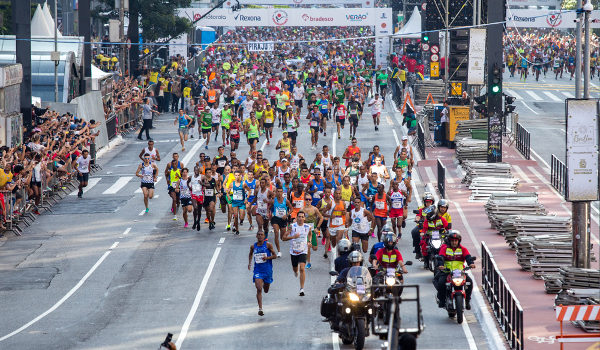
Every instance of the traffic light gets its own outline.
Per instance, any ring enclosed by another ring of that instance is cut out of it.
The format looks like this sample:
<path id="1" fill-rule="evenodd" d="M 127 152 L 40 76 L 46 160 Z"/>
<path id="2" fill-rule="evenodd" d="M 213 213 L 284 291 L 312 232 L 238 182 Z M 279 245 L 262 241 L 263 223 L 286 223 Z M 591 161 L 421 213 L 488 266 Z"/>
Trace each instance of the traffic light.
<path id="1" fill-rule="evenodd" d="M 486 94 L 474 98 L 475 105 L 474 106 L 475 111 L 483 115 L 487 115 L 487 94 Z"/>
<path id="2" fill-rule="evenodd" d="M 502 70 L 497 66 L 499 65 L 495 65 L 493 68 L 492 76 L 490 77 L 489 86 L 489 92 L 492 94 L 498 94 L 502 92 Z"/>
<path id="3" fill-rule="evenodd" d="M 427 33 L 422 33 L 422 35 L 421 39 L 422 43 L 428 43 L 429 41 L 429 34 Z"/>
<path id="4" fill-rule="evenodd" d="M 467 81 L 469 44 L 469 29 L 458 29 L 450 31 L 450 45 L 449 68 L 450 81 Z"/>
<path id="5" fill-rule="evenodd" d="M 515 97 L 504 94 L 505 99 L 504 100 L 505 104 L 504 105 L 504 113 L 507 114 L 512 113 L 515 109 L 517 107 L 512 104 L 514 103 L 516 98 Z"/>

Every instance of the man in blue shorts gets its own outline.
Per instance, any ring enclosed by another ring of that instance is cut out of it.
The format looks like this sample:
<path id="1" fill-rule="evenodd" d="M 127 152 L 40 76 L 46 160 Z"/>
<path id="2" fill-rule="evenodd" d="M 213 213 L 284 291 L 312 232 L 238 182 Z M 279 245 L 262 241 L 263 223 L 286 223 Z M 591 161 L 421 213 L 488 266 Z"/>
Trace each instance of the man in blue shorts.
<path id="1" fill-rule="evenodd" d="M 257 242 L 250 246 L 248 270 L 251 269 L 252 262 L 254 259 L 253 281 L 256 288 L 256 296 L 259 308 L 258 315 L 263 317 L 264 313 L 262 307 L 262 290 L 264 289 L 265 293 L 268 293 L 270 285 L 273 281 L 272 274 L 273 273 L 272 260 L 278 258 L 272 244 L 265 241 L 265 235 L 260 226 L 256 236 Z"/>

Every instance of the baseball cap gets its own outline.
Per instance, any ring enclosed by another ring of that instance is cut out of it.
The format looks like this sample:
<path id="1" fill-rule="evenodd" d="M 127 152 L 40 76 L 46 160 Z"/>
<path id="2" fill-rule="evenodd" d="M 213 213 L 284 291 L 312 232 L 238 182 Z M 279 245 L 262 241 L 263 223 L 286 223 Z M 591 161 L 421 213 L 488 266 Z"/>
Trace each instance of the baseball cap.
<path id="1" fill-rule="evenodd" d="M 403 137 L 402 135 L 402 140 L 408 140 L 408 136 L 404 135 Z"/>

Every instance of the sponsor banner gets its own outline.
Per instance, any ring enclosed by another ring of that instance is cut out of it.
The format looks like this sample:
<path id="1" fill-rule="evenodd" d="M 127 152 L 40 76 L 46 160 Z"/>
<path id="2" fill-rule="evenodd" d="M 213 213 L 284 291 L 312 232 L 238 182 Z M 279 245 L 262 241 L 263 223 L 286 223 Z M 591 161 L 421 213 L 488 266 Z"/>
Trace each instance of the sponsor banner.
<path id="1" fill-rule="evenodd" d="M 561 0 L 507 0 L 507 6 L 547 6 L 551 7 L 560 8 Z"/>
<path id="2" fill-rule="evenodd" d="M 383 68 L 387 68 L 388 64 L 388 57 L 390 54 L 390 40 L 389 35 L 393 34 L 392 12 L 392 8 L 381 8 L 374 11 L 375 29 L 375 35 L 378 36 L 375 43 L 375 64 L 379 65 Z"/>
<path id="3" fill-rule="evenodd" d="M 187 62 L 187 58 L 188 52 L 186 43 L 187 44 L 188 43 L 187 38 L 187 33 L 184 33 L 178 37 L 171 40 L 170 43 L 173 44 L 178 44 L 176 45 L 169 45 L 169 55 L 170 57 L 175 56 L 178 54 L 183 57 L 184 57 Z"/>
<path id="4" fill-rule="evenodd" d="M 468 79 L 467 83 L 471 85 L 484 85 L 485 65 L 486 41 L 486 28 L 482 29 L 470 29 L 469 51 L 468 62 Z"/>
<path id="5" fill-rule="evenodd" d="M 598 144 L 599 122 L 598 114 L 599 110 L 598 99 L 581 100 L 573 99 L 566 99 L 566 112 L 567 116 L 566 129 L 566 143 L 567 149 L 566 156 L 567 176 L 568 182 L 566 199 L 569 201 L 594 201 L 598 200 Z"/>
<path id="6" fill-rule="evenodd" d="M 215 10 L 195 24 L 199 26 L 323 26 L 379 26 L 383 23 L 382 30 L 391 31 L 392 21 L 390 8 L 319 8 L 261 9 L 245 9 L 235 12 L 223 8 Z M 194 21 L 210 10 L 205 8 L 182 8 L 178 10 L 178 15 Z"/>
<path id="7" fill-rule="evenodd" d="M 274 51 L 274 42 L 270 41 L 266 42 L 248 42 L 247 47 L 248 47 L 248 51 L 252 52 L 265 51 Z"/>
<path id="8" fill-rule="evenodd" d="M 575 24 L 576 15 L 575 11 L 566 11 L 564 12 L 556 10 L 541 10 L 519 9 L 507 9 L 506 13 L 507 27 L 523 27 L 546 28 L 556 28 L 560 29 L 569 28 L 575 28 Z M 600 10 L 593 10 L 590 16 L 591 28 L 600 28 Z"/>
<path id="9" fill-rule="evenodd" d="M 238 0 L 240 5 L 360 5 L 363 7 L 374 7 L 374 0 Z M 229 0 L 231 1 L 226 1 L 223 5 L 224 8 L 229 8 L 238 3 L 234 0 Z"/>

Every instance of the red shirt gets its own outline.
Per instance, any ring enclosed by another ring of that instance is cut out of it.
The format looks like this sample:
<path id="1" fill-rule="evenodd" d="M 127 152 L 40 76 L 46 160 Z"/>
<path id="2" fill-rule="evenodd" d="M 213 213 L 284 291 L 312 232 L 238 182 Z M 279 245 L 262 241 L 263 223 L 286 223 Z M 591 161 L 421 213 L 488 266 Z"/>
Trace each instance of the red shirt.
<path id="1" fill-rule="evenodd" d="M 398 249 L 395 249 L 390 252 L 385 248 L 383 248 L 378 250 L 376 254 L 376 258 L 378 262 L 378 264 L 384 268 L 397 268 L 399 261 L 403 261 L 402 255 Z"/>
<path id="2" fill-rule="evenodd" d="M 408 72 L 413 73 L 415 72 L 417 62 L 416 61 L 414 58 L 410 58 L 406 61 L 406 65 Z"/>
<path id="3" fill-rule="evenodd" d="M 445 218 L 441 217 L 438 216 L 435 220 L 435 224 L 430 227 L 433 229 L 435 228 L 440 229 L 443 227 L 446 231 L 448 228 L 448 224 Z M 426 232 L 429 228 L 429 220 L 425 219 L 424 223 L 423 224 L 423 231 L 421 232 Z"/>
<path id="4" fill-rule="evenodd" d="M 337 107 L 336 114 L 337 119 L 345 119 L 347 112 L 346 108 L 344 105 L 340 105 Z"/>

